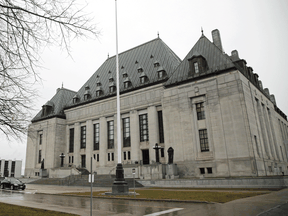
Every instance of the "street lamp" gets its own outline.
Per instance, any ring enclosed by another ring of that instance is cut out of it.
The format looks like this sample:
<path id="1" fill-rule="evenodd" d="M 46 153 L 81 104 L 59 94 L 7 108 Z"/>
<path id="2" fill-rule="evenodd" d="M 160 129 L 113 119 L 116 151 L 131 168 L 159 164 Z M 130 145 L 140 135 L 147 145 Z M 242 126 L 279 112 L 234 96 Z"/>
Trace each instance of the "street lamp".
<path id="1" fill-rule="evenodd" d="M 59 154 L 59 156 L 61 160 L 61 167 L 65 166 L 64 165 L 64 160 L 65 156 L 62 152 L 60 156 Z"/>
<path id="2" fill-rule="evenodd" d="M 153 149 L 155 149 L 156 161 L 156 163 L 160 163 L 159 158 L 159 149 L 163 148 L 160 146 L 159 147 L 157 142 L 154 147 L 153 145 Z"/>

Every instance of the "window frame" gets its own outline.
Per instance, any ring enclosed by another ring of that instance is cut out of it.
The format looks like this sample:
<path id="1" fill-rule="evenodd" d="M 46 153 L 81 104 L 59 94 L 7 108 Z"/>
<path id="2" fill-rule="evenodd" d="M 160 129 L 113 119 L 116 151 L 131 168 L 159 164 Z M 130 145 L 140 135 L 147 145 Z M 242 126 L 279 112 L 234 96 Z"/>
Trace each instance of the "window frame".
<path id="1" fill-rule="evenodd" d="M 127 118 L 122 118 L 122 122 L 123 134 L 123 147 L 131 147 L 131 138 L 130 123 L 130 117 L 125 117 Z"/>
<path id="2" fill-rule="evenodd" d="M 73 153 L 74 151 L 74 135 L 75 131 L 74 128 L 70 128 L 69 131 L 69 153 Z"/>
<path id="3" fill-rule="evenodd" d="M 99 123 L 95 123 L 94 125 L 93 123 L 93 148 L 94 152 L 95 150 L 99 150 L 100 148 L 100 125 Z"/>
<path id="4" fill-rule="evenodd" d="M 199 134 L 200 148 L 201 152 L 208 152 L 210 151 L 209 147 L 208 134 L 207 129 L 201 129 L 199 130 Z"/>
<path id="5" fill-rule="evenodd" d="M 195 104 L 197 117 L 197 120 L 202 120 L 206 119 L 205 112 L 204 102 L 200 102 Z"/>
<path id="6" fill-rule="evenodd" d="M 80 147 L 81 149 L 85 149 L 86 147 L 86 134 L 87 136 L 86 126 L 81 126 L 80 133 Z"/>
<path id="7" fill-rule="evenodd" d="M 107 121 L 107 149 L 114 149 L 114 124 L 114 120 L 110 120 L 112 121 Z M 112 128 L 112 129 L 110 128 L 111 126 Z M 113 124 L 111 124 L 112 122 Z"/>
<path id="8" fill-rule="evenodd" d="M 148 115 L 147 113 L 145 114 L 139 115 L 139 120 L 140 136 L 140 142 L 150 141 L 149 140 L 149 136 L 148 119 Z M 146 135 L 146 139 L 145 137 Z"/>

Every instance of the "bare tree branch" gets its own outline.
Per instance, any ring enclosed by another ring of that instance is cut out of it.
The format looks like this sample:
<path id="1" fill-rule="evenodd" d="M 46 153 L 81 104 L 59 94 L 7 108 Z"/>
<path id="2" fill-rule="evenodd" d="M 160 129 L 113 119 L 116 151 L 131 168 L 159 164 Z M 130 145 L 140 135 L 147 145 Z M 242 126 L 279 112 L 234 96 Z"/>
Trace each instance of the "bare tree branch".
<path id="1" fill-rule="evenodd" d="M 79 5 L 80 0 L 12 0 L 0 0 L 0 130 L 8 139 L 12 138 L 20 138 L 22 134 L 26 133 L 28 123 L 31 118 L 30 114 L 32 109 L 33 100 L 37 95 L 33 87 L 34 82 L 42 81 L 37 70 L 41 65 L 39 64 L 40 54 L 47 45 L 54 44 L 58 45 L 61 49 L 65 49 L 69 55 L 71 41 L 76 38 L 83 37 L 97 37 L 99 33 L 96 29 L 96 26 L 92 24 L 92 19 L 88 15 L 83 13 L 86 6 Z"/>

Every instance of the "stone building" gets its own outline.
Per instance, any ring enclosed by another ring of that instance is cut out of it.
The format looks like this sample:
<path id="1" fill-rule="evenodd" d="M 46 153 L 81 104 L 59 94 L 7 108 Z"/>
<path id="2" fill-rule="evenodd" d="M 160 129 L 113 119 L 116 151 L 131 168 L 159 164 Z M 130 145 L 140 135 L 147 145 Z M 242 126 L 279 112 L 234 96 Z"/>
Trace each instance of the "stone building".
<path id="1" fill-rule="evenodd" d="M 131 175 L 130 169 L 134 167 L 139 178 L 150 178 L 145 170 L 155 168 L 155 152 L 153 148 L 157 142 L 160 147 L 160 163 L 165 164 L 168 160 L 167 149 L 171 146 L 174 150 L 174 161 L 177 165 L 180 177 L 199 177 L 266 176 L 287 174 L 287 154 L 288 126 L 287 117 L 277 106 L 275 98 L 262 84 L 259 77 L 240 55 L 235 49 L 230 56 L 223 52 L 219 30 L 212 32 L 213 43 L 203 34 L 182 61 L 159 37 L 153 40 L 119 54 L 119 68 L 121 103 L 122 159 L 126 177 Z M 72 174 L 72 169 L 80 167 L 90 169 L 90 161 L 93 157 L 93 170 L 100 174 L 114 173 L 117 162 L 116 111 L 116 68 L 115 56 L 107 59 L 77 93 L 64 88 L 58 89 L 56 95 L 42 107 L 41 111 L 33 118 L 29 128 L 25 176 L 38 176 L 43 158 L 50 177 L 60 173 Z M 65 155 L 63 168 L 59 168 L 61 153 Z"/>
<path id="2" fill-rule="evenodd" d="M 0 177 L 13 177 L 17 178 L 21 177 L 22 160 L 9 160 L 1 159 L 0 162 Z"/>

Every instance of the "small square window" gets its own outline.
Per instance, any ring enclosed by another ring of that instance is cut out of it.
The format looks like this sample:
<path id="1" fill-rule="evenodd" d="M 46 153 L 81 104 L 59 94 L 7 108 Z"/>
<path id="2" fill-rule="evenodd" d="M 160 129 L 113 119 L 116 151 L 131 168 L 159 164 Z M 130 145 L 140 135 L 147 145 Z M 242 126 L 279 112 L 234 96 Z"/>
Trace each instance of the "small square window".
<path id="1" fill-rule="evenodd" d="M 205 174 L 205 168 L 200 168 L 200 174 Z"/>
<path id="2" fill-rule="evenodd" d="M 207 168 L 207 173 L 210 174 L 212 174 L 212 168 L 210 167 Z"/>
<path id="3" fill-rule="evenodd" d="M 269 172 L 272 172 L 272 167 L 270 166 L 268 166 Z"/>

